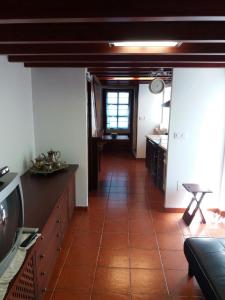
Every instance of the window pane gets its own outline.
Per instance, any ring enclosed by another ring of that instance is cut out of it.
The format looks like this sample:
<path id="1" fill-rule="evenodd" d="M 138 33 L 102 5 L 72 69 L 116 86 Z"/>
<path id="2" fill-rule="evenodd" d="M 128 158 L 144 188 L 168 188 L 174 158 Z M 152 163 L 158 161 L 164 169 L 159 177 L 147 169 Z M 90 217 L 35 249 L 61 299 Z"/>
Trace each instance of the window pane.
<path id="1" fill-rule="evenodd" d="M 107 128 L 117 128 L 117 118 L 115 117 L 107 117 Z"/>
<path id="2" fill-rule="evenodd" d="M 128 104 L 129 102 L 129 93 L 127 92 L 120 92 L 119 95 L 119 103 L 122 104 Z"/>
<path id="3" fill-rule="evenodd" d="M 128 105 L 119 105 L 118 114 L 120 116 L 129 116 L 129 109 Z"/>
<path id="4" fill-rule="evenodd" d="M 117 105 L 107 105 L 107 116 L 117 116 Z"/>
<path id="5" fill-rule="evenodd" d="M 117 94 L 119 93 L 116 92 L 107 92 L 107 97 L 110 98 L 117 98 Z"/>
<path id="6" fill-rule="evenodd" d="M 120 122 L 118 126 L 118 128 L 123 129 L 128 129 L 128 122 Z"/>
<path id="7" fill-rule="evenodd" d="M 117 104 L 117 94 L 119 93 L 113 92 L 108 92 L 107 95 L 107 103 L 110 104 Z"/>
<path id="8" fill-rule="evenodd" d="M 117 128 L 117 123 L 112 122 L 108 124 L 107 122 L 107 129 L 112 129 L 110 128 L 114 129 L 117 129 L 118 127 Z"/>
<path id="9" fill-rule="evenodd" d="M 128 118 L 124 117 L 120 117 L 119 119 L 118 117 L 118 126 L 119 128 L 128 129 Z"/>

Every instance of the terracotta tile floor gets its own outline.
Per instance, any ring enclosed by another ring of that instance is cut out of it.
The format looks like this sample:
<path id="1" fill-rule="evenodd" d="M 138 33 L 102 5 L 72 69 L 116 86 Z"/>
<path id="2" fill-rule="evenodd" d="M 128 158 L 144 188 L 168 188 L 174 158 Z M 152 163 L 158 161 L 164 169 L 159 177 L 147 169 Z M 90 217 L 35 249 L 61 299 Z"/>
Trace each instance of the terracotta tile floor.
<path id="1" fill-rule="evenodd" d="M 187 263 L 182 250 L 184 239 L 189 236 L 224 236 L 224 225 L 213 222 L 209 214 L 206 225 L 201 225 L 197 217 L 189 228 L 181 221 L 181 213 L 167 213 L 163 211 L 163 194 L 155 188 L 153 184 L 143 161 L 136 160 L 130 155 L 111 156 L 107 155 L 102 158 L 99 189 L 89 195 L 89 210 L 76 210 L 73 219 L 64 241 L 61 254 L 59 258 L 45 298 L 53 300 L 91 300 L 147 300 L 204 299 L 196 281 L 187 277 Z"/>

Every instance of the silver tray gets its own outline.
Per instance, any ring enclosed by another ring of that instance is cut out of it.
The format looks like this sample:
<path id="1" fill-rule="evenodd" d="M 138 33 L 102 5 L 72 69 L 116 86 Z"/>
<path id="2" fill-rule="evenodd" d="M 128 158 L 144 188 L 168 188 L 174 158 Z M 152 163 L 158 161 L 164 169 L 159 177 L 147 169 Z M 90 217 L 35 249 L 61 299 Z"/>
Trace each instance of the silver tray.
<path id="1" fill-rule="evenodd" d="M 66 164 L 63 165 L 57 168 L 56 167 L 50 170 L 39 169 L 34 167 L 31 167 L 29 171 L 30 171 L 31 175 L 32 174 L 47 175 L 50 174 L 63 170 L 67 169 L 68 167 L 68 165 Z"/>

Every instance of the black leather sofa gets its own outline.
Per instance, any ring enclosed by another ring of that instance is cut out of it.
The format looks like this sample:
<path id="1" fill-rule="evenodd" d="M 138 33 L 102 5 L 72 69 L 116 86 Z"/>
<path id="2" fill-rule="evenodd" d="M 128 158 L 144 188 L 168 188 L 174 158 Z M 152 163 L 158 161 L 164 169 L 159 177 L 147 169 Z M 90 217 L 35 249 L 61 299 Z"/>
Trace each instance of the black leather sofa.
<path id="1" fill-rule="evenodd" d="M 218 300 L 225 299 L 225 238 L 192 237 L 194 238 L 187 238 L 184 243 L 184 252 L 186 257 L 189 264 L 189 268 L 188 272 L 189 276 L 195 276 L 196 279 L 203 293 L 207 300 Z"/>

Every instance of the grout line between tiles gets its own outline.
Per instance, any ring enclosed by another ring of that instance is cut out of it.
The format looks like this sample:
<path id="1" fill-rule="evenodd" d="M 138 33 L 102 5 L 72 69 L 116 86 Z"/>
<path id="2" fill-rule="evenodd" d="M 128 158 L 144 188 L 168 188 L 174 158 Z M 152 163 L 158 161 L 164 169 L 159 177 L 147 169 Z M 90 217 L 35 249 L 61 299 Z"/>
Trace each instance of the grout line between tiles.
<path id="1" fill-rule="evenodd" d="M 130 239 L 130 222 L 129 213 L 129 209 L 128 211 L 128 247 L 129 251 L 128 249 L 129 259 L 129 276 L 130 292 L 130 296 L 132 299 L 132 294 L 131 279 L 131 254 Z"/>
<path id="2" fill-rule="evenodd" d="M 53 290 L 51 291 L 51 295 L 49 300 L 53 299 L 53 296 L 55 291 L 60 277 L 66 262 L 68 256 L 74 240 L 74 237 L 73 237 L 67 250 L 66 255 L 64 259 L 63 263 L 60 269 L 59 273 L 55 282 Z M 75 214 L 73 214 L 73 217 L 75 217 Z"/>
<path id="3" fill-rule="evenodd" d="M 157 235 L 155 228 L 154 227 L 154 232 L 157 245 L 160 261 L 163 275 L 166 287 L 166 288 L 168 295 L 169 297 L 170 295 L 169 289 L 167 281 L 164 267 L 162 259 L 159 245 Z M 152 213 L 150 208 L 148 211 L 148 213 L 153 223 L 153 218 Z M 148 197 L 148 201 L 150 201 L 149 199 Z M 149 186 L 148 189 L 149 191 Z"/>
<path id="4" fill-rule="evenodd" d="M 104 228 L 105 224 L 106 214 L 107 207 L 109 196 L 111 184 L 112 179 L 112 175 L 111 174 L 109 189 L 107 195 L 106 204 L 104 210 L 104 217 L 101 233 L 99 244 L 98 252 L 97 254 L 95 268 L 93 276 L 93 280 L 92 285 L 90 291 L 90 300 L 92 299 L 93 290 L 94 286 L 95 280 L 98 264 L 99 257 L 100 253 L 101 247 L 103 236 Z"/>

